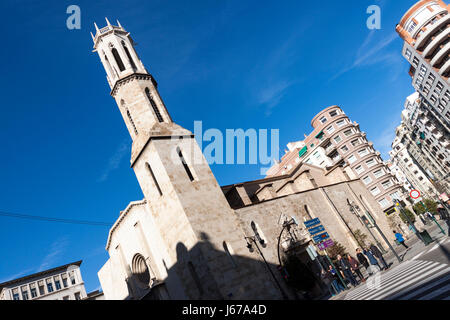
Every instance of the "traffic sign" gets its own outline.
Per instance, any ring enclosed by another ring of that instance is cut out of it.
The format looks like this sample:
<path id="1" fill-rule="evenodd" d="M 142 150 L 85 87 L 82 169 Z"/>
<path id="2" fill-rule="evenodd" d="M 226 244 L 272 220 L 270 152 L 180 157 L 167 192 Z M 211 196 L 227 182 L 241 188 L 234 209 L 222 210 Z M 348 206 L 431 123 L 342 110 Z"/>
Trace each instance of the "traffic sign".
<path id="1" fill-rule="evenodd" d="M 320 218 L 316 218 L 308 221 L 305 221 L 304 224 L 306 228 L 310 228 L 314 226 L 319 225 L 321 223 L 319 219 Z"/>
<path id="2" fill-rule="evenodd" d="M 317 243 L 321 242 L 322 241 L 326 240 L 330 238 L 327 232 L 323 232 L 325 233 L 322 233 L 313 237 L 314 242 Z"/>
<path id="3" fill-rule="evenodd" d="M 320 232 L 326 231 L 325 230 L 325 228 L 321 225 L 319 225 L 319 226 L 311 228 L 310 230 L 309 228 L 309 233 L 312 235 L 314 235 Z"/>
<path id="4" fill-rule="evenodd" d="M 420 198 L 421 195 L 419 190 L 414 190 L 416 189 L 412 190 L 411 189 L 410 196 L 412 199 L 416 199 Z"/>
<path id="5" fill-rule="evenodd" d="M 334 243 L 332 239 L 329 239 L 319 244 L 318 245 L 318 249 L 323 251 L 324 250 L 329 247 L 334 246 Z"/>

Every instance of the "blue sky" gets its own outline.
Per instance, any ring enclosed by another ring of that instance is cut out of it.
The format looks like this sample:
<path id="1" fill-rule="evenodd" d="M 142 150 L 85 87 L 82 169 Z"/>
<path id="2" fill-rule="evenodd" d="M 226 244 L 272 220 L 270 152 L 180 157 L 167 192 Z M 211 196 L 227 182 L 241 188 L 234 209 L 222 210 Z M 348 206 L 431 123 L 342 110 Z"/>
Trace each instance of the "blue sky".
<path id="1" fill-rule="evenodd" d="M 129 163 L 131 140 L 113 99 L 97 54 L 92 52 L 91 32 L 95 20 L 102 28 L 105 15 L 112 21 L 118 19 L 138 43 L 137 50 L 143 62 L 159 83 L 159 90 L 175 122 L 193 131 L 195 119 L 203 121 L 203 129 L 217 128 L 224 132 L 229 128 L 279 129 L 281 153 L 288 142 L 298 140 L 311 132 L 310 119 L 326 106 L 338 105 L 367 132 L 369 140 L 386 156 L 406 97 L 413 92 L 407 63 L 401 56 L 402 40 L 395 34 L 395 26 L 405 12 L 415 1 L 387 1 L 365 0 L 340 1 L 324 0 L 319 7 L 314 1 L 227 1 L 223 0 L 169 1 L 18 1 L 1 1 L 0 12 L 3 27 L 2 74 L 0 78 L 1 104 L 0 211 L 75 219 L 113 222 L 129 202 L 144 198 Z M 0 282 L 70 262 L 83 259 L 82 271 L 88 292 L 99 288 L 97 272 L 108 258 L 105 248 L 108 227 L 64 224 L 0 217 Z M 213 165 L 212 170 L 221 185 L 261 178 L 259 165 Z M 370 31 L 366 26 L 366 8 L 373 3 L 381 6 L 381 30 Z M 81 30 L 68 30 L 66 8 L 73 3 L 81 7 Z"/>

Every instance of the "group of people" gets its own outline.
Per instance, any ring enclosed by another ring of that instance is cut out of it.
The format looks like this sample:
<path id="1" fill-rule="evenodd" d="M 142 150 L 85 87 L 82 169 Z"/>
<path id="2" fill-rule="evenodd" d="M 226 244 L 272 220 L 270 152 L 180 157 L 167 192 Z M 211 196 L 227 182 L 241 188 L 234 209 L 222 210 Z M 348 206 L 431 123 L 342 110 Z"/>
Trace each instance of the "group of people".
<path id="1" fill-rule="evenodd" d="M 356 248 L 356 259 L 349 254 L 348 254 L 343 257 L 341 255 L 337 255 L 337 259 L 335 264 L 336 268 L 335 270 L 331 264 L 327 270 L 322 270 L 322 277 L 325 284 L 327 285 L 328 289 L 333 296 L 346 289 L 340 280 L 342 279 L 347 283 L 348 283 L 355 287 L 366 280 L 361 271 L 361 268 L 364 267 L 369 275 L 370 276 L 379 271 L 382 270 L 388 269 L 389 267 L 384 258 L 382 253 L 376 245 L 371 244 L 369 248 Z M 341 279 L 339 278 L 338 271 L 341 276 Z"/>

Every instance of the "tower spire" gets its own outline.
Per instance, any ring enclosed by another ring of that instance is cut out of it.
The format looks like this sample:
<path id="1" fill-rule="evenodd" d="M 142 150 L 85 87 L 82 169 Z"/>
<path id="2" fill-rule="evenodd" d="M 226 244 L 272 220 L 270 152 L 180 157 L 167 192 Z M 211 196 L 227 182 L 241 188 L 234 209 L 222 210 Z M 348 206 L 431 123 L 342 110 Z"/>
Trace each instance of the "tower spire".
<path id="1" fill-rule="evenodd" d="M 118 19 L 116 20 L 119 27 L 123 29 L 123 28 L 120 23 Z"/>
<path id="2" fill-rule="evenodd" d="M 95 27 L 97 32 L 99 32 L 99 29 L 96 23 L 94 21 L 94 25 Z"/>
<path id="3" fill-rule="evenodd" d="M 107 23 L 107 24 L 110 28 L 111 24 L 106 16 L 105 19 Z"/>

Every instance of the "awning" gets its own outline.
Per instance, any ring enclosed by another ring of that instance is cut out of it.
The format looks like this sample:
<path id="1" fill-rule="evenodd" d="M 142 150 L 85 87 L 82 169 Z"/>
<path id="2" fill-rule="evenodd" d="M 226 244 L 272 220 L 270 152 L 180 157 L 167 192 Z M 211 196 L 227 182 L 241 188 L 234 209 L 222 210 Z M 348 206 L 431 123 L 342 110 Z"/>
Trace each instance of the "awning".
<path id="1" fill-rule="evenodd" d="M 300 157 L 304 156 L 307 152 L 307 146 L 303 147 L 299 152 L 299 157 Z"/>

